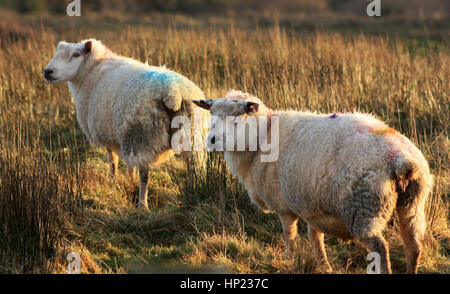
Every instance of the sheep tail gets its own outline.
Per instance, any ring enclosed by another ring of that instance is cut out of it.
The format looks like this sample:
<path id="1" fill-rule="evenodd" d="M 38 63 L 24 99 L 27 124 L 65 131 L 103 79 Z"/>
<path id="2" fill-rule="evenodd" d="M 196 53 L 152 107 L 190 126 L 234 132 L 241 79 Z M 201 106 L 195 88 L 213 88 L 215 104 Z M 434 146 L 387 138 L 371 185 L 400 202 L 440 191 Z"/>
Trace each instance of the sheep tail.
<path id="1" fill-rule="evenodd" d="M 393 164 L 398 196 L 396 208 L 402 225 L 409 228 L 408 231 L 412 232 L 422 239 L 426 229 L 425 208 L 425 203 L 426 199 L 431 192 L 433 179 L 432 175 L 429 173 L 428 166 L 422 166 L 417 162 L 402 156 L 393 160 Z"/>
<path id="2" fill-rule="evenodd" d="M 400 157 L 393 161 L 393 164 L 394 172 L 396 179 L 397 189 L 403 193 L 406 193 L 407 187 L 408 187 L 410 182 L 414 177 L 414 176 L 417 171 L 413 162 L 404 157 Z"/>

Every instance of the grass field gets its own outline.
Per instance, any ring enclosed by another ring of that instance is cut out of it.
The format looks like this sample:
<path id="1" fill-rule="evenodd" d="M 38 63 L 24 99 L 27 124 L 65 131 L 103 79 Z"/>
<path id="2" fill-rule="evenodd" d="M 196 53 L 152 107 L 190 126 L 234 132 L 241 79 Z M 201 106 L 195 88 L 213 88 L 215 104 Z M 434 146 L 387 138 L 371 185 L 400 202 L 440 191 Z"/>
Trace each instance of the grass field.
<path id="1" fill-rule="evenodd" d="M 185 75 L 198 84 L 209 98 L 219 97 L 232 88 L 250 92 L 262 98 L 268 106 L 277 109 L 291 108 L 331 113 L 358 110 L 372 113 L 409 137 L 422 151 L 429 162 L 435 179 L 435 187 L 426 207 L 428 226 L 420 273 L 450 273 L 449 191 L 450 171 L 449 111 L 450 107 L 450 57 L 448 28 L 432 31 L 415 26 L 411 32 L 383 31 L 388 25 L 365 30 L 335 26 L 305 30 L 283 24 L 282 17 L 256 25 L 225 17 L 192 17 L 158 14 L 144 20 L 91 17 L 82 18 L 22 16 L 3 11 L 0 16 L 0 250 L 0 273 L 65 273 L 67 253 L 74 251 L 82 255 L 82 273 L 186 272 L 273 273 L 320 273 L 324 270 L 314 263 L 304 223 L 299 223 L 298 251 L 292 259 L 285 259 L 281 225 L 277 216 L 263 214 L 252 206 L 243 188 L 229 172 L 220 154 L 209 154 L 206 169 L 189 171 L 178 157 L 150 172 L 150 212 L 137 211 L 138 183 L 128 179 L 123 164 L 117 179 L 110 180 L 105 150 L 91 147 L 77 124 L 74 106 L 66 84 L 48 85 L 42 77 L 43 69 L 52 56 L 58 40 L 77 41 L 90 37 L 100 39 L 115 52 L 155 65 L 164 65 Z M 330 262 L 336 273 L 364 273 L 367 265 L 365 249 L 355 243 L 346 243 L 334 238 L 325 238 Z M 385 233 L 390 245 L 393 272 L 401 273 L 407 270 L 395 216 Z"/>

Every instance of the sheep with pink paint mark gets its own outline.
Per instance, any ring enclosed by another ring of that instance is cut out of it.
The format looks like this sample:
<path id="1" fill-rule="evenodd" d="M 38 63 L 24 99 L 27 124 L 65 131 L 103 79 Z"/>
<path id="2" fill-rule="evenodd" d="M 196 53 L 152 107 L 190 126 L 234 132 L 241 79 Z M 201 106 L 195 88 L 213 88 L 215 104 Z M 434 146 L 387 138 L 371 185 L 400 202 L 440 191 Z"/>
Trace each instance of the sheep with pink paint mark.
<path id="1" fill-rule="evenodd" d="M 257 97 L 237 91 L 231 91 L 225 98 L 194 101 L 198 106 L 212 111 L 212 119 L 207 141 L 210 149 L 218 142 L 224 142 L 234 126 L 233 120 L 225 120 L 226 117 L 240 117 L 245 120 L 251 117 L 265 118 L 269 121 L 276 117 L 278 121 L 278 130 L 274 134 L 272 125 L 271 135 L 275 134 L 279 140 L 279 159 L 271 163 L 262 161 L 263 151 L 243 151 L 225 150 L 225 159 L 231 171 L 244 185 L 253 203 L 265 211 L 277 212 L 282 223 L 286 242 L 286 255 L 292 252 L 297 233 L 297 221 L 300 216 L 308 225 L 308 236 L 314 248 L 316 258 L 331 271 L 331 267 L 327 260 L 324 244 L 324 234 L 360 241 L 369 251 L 380 253 L 381 273 L 390 273 L 389 249 L 382 233 L 395 210 L 398 215 L 400 231 L 406 250 L 408 273 L 416 273 L 426 224 L 424 212 L 425 202 L 432 188 L 432 178 L 428 164 L 423 155 L 408 139 L 371 115 L 359 113 L 351 113 L 327 115 L 308 112 L 284 111 L 271 111 Z M 227 122 L 223 128 L 218 128 L 218 120 Z"/>

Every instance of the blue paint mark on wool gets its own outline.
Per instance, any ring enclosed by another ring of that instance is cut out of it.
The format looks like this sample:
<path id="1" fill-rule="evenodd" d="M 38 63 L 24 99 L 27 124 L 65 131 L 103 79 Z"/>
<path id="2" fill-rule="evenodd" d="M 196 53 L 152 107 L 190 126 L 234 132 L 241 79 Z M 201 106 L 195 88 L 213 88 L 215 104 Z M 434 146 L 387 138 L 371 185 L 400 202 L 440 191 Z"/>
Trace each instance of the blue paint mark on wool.
<path id="1" fill-rule="evenodd" d="M 144 75 L 143 75 L 146 80 L 153 80 L 158 81 L 162 83 L 171 81 L 180 82 L 181 80 L 179 75 L 175 73 L 167 72 L 162 72 L 164 73 L 153 71 L 147 71 L 149 72 L 145 72 Z"/>

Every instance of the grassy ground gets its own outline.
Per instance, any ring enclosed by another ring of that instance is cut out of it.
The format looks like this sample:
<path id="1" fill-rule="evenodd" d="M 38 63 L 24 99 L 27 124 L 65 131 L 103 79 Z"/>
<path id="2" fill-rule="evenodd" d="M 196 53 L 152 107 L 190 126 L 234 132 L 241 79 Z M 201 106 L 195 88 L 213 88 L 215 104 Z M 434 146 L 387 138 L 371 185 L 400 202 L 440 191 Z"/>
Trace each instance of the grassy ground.
<path id="1" fill-rule="evenodd" d="M 76 121 L 75 109 L 66 85 L 47 85 L 42 78 L 42 70 L 50 59 L 58 40 L 77 41 L 91 36 L 100 39 L 114 51 L 154 65 L 165 65 L 184 74 L 199 85 L 208 97 L 219 97 L 232 87 L 259 95 L 270 107 L 327 112 L 342 112 L 356 109 L 374 114 L 409 137 L 425 153 L 435 177 L 435 187 L 427 206 L 428 227 L 420 273 L 450 273 L 448 220 L 449 214 L 450 147 L 449 134 L 450 55 L 447 29 L 429 32 L 418 37 L 416 26 L 412 34 L 378 31 L 367 34 L 357 31 L 334 29 L 304 31 L 281 25 L 282 21 L 272 21 L 257 27 L 227 18 L 190 18 L 174 15 L 156 15 L 148 21 L 83 18 L 18 17 L 4 12 L 0 21 L 0 143 L 0 178 L 2 238 L 0 249 L 0 272 L 65 272 L 67 254 L 73 250 L 82 254 L 82 273 L 173 272 L 289 273 L 319 273 L 324 270 L 314 263 L 304 223 L 299 224 L 298 250 L 294 258 L 285 260 L 281 225 L 276 216 L 263 214 L 251 205 L 244 190 L 230 174 L 220 154 L 209 154 L 206 169 L 189 171 L 178 157 L 152 171 L 150 179 L 150 213 L 134 209 L 139 189 L 136 180 L 127 178 L 123 164 L 117 180 L 109 179 L 105 150 L 90 147 Z M 346 243 L 334 238 L 326 238 L 327 254 L 336 273 L 364 273 L 367 265 L 365 249 L 355 243 Z M 395 218 L 385 232 L 390 245 L 393 271 L 399 273 L 407 269 Z"/>

